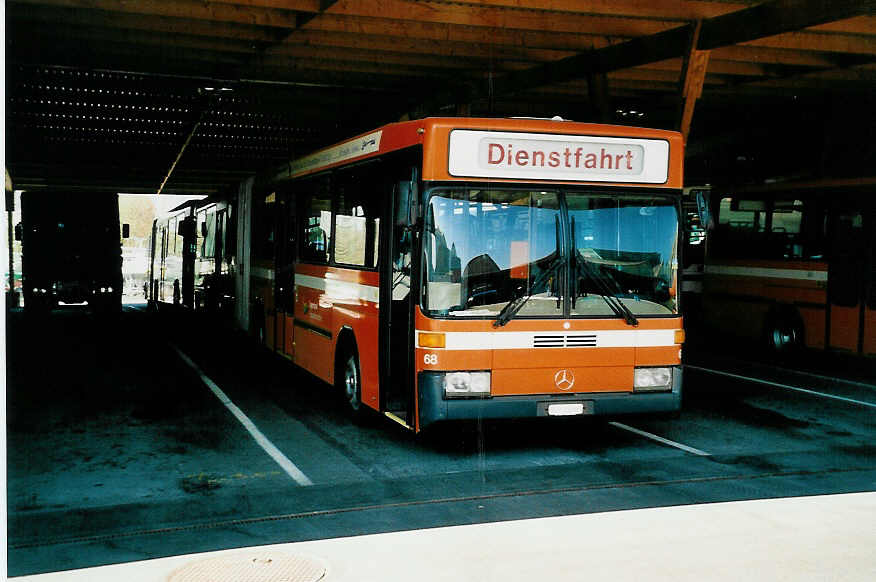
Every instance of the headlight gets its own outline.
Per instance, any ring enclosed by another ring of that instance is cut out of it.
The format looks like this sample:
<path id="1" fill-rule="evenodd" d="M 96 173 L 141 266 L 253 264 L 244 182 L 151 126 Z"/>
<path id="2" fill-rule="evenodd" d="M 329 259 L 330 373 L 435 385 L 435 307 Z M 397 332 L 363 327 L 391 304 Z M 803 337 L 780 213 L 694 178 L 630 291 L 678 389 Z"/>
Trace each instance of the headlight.
<path id="1" fill-rule="evenodd" d="M 482 397 L 490 395 L 491 380 L 491 376 L 490 372 L 447 372 L 444 377 L 444 394 L 446 398 L 463 397 Z"/>
<path id="2" fill-rule="evenodd" d="M 650 367 L 648 368 L 636 368 L 634 371 L 634 391 L 665 391 L 671 389 L 672 381 L 672 368 L 668 367 Z"/>

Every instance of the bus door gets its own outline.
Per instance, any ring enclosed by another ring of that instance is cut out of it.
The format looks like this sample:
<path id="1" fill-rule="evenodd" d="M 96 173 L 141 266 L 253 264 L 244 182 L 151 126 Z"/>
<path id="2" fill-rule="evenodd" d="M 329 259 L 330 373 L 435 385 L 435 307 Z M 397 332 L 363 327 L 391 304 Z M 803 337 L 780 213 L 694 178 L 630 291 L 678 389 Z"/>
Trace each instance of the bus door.
<path id="1" fill-rule="evenodd" d="M 832 213 L 830 221 L 829 238 L 832 246 L 828 266 L 828 347 L 857 353 L 862 350 L 864 337 L 864 323 L 867 315 L 865 296 L 869 275 L 868 255 L 873 251 L 868 250 L 865 223 L 869 219 L 861 209 L 838 208 Z"/>
<path id="2" fill-rule="evenodd" d="M 274 286 L 274 293 L 276 309 L 275 330 L 275 350 L 282 354 L 290 357 L 294 355 L 293 331 L 294 327 L 294 271 L 295 249 L 294 241 L 295 225 L 294 199 L 284 193 L 277 196 L 278 211 L 276 227 L 277 253 Z"/>
<path id="3" fill-rule="evenodd" d="M 414 256 L 414 232 L 410 226 L 410 205 L 416 189 L 412 187 L 415 181 L 399 183 L 394 189 L 389 222 L 392 227 L 386 246 L 386 252 L 381 255 L 389 260 L 382 261 L 381 276 L 389 284 L 381 285 L 381 327 L 380 331 L 382 372 L 380 378 L 381 410 L 391 413 L 413 427 L 413 412 L 414 384 L 412 375 L 413 341 L 413 323 L 412 260 Z M 383 309 L 384 305 L 389 305 L 389 309 Z"/>

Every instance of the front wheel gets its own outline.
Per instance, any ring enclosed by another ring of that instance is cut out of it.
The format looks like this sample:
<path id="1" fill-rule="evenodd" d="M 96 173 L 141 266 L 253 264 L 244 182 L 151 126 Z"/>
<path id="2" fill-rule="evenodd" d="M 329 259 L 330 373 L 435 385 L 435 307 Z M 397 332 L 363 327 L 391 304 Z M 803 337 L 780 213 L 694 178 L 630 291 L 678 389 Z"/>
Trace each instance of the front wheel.
<path id="1" fill-rule="evenodd" d="M 345 401 L 349 409 L 355 417 L 360 416 L 363 410 L 361 399 L 361 379 L 358 358 L 354 351 L 350 351 L 342 360 L 338 382 Z"/>

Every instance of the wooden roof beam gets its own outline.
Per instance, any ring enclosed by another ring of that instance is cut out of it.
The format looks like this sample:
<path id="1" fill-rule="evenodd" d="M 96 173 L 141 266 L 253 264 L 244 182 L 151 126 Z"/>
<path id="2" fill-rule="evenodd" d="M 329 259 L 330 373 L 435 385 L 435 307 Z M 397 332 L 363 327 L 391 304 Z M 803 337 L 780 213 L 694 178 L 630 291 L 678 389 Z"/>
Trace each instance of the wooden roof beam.
<path id="1" fill-rule="evenodd" d="M 84 10 L 76 8 L 53 6 L 21 5 L 10 3 L 7 7 L 6 15 L 8 21 L 35 23 L 52 26 L 77 25 L 110 29 L 133 30 L 171 34 L 182 34 L 215 38 L 248 41 L 259 43 L 271 43 L 282 37 L 277 28 L 237 23 L 188 19 L 176 17 L 127 13 L 120 13 L 101 10 Z"/>
<path id="2" fill-rule="evenodd" d="M 745 47 L 759 47 L 781 49 L 788 49 L 798 51 L 808 51 L 837 53 L 876 54 L 876 35 L 865 36 L 861 35 L 854 35 L 815 33 L 803 31 L 785 33 L 751 40 L 739 45 Z"/>
<path id="3" fill-rule="evenodd" d="M 623 40 L 623 35 L 613 35 L 608 31 L 596 31 L 590 35 L 583 31 L 563 33 L 522 30 L 513 30 L 490 27 L 455 25 L 433 22 L 391 20 L 377 18 L 344 16 L 327 13 L 309 23 L 304 30 L 334 32 L 356 35 L 365 34 L 398 38 L 412 38 L 420 40 L 448 43 L 483 43 L 486 37 L 491 45 L 499 45 L 554 50 L 562 50 L 578 52 L 607 46 L 613 42 L 616 36 Z"/>
<path id="4" fill-rule="evenodd" d="M 590 0 L 586 2 L 575 0 L 453 0 L 453 4 L 486 7 L 494 7 L 537 10 L 545 10 L 574 13 L 584 13 L 645 18 L 671 19 L 686 21 L 709 18 L 747 7 L 747 3 L 700 0 L 662 0 L 658 2 L 643 2 L 639 0 Z"/>
<path id="5" fill-rule="evenodd" d="M 756 6 L 703 21 L 703 29 L 697 49 L 708 50 L 724 46 L 732 45 L 834 22 L 857 16 L 873 14 L 875 4 L 874 0 L 774 0 Z"/>
<path id="6" fill-rule="evenodd" d="M 319 0 L 283 0 L 283 8 L 267 8 L 198 0 L 139 0 L 135 1 L 119 0 L 8 0 L 7 4 L 44 5 L 90 10 L 96 9 L 111 12 L 223 22 L 294 29 L 298 26 L 299 12 L 313 12 L 319 9 Z"/>
<path id="7" fill-rule="evenodd" d="M 534 63 L 557 60 L 577 53 L 577 51 L 532 48 L 524 46 L 510 45 L 498 45 L 482 40 L 478 42 L 452 41 L 359 33 L 355 34 L 329 31 L 316 31 L 308 29 L 296 32 L 287 42 L 286 46 L 303 44 L 308 46 L 325 47 L 352 48 L 406 53 L 423 56 L 428 55 L 435 55 L 489 59 L 497 59 Z"/>
<path id="8" fill-rule="evenodd" d="M 319 20 L 332 18 L 334 23 L 346 23 L 354 31 L 364 19 L 386 30 L 410 30 L 410 26 L 436 25 L 445 29 L 459 27 L 474 28 L 476 36 L 481 39 L 490 31 L 503 31 L 517 42 L 523 42 L 520 34 L 528 31 L 544 36 L 555 34 L 593 34 L 631 37 L 651 34 L 678 26 L 678 21 L 563 13 L 542 11 L 478 10 L 462 10 L 457 6 L 424 2 L 407 2 L 403 0 L 386 0 L 379 2 L 351 2 L 347 0 L 340 1 L 322 17 L 313 20 L 314 26 L 319 26 Z"/>
<path id="9" fill-rule="evenodd" d="M 580 54 L 519 72 L 508 74 L 493 80 L 488 89 L 473 86 L 468 95 L 445 94 L 427 101 L 421 108 L 427 111 L 443 104 L 464 102 L 482 97 L 485 92 L 505 93 L 540 85 L 550 84 L 599 72 L 609 72 L 676 57 L 683 55 L 689 43 L 690 24 Z M 872 12 L 875 0 L 774 0 L 750 8 L 704 20 L 697 50 L 708 50 L 749 41 Z"/>

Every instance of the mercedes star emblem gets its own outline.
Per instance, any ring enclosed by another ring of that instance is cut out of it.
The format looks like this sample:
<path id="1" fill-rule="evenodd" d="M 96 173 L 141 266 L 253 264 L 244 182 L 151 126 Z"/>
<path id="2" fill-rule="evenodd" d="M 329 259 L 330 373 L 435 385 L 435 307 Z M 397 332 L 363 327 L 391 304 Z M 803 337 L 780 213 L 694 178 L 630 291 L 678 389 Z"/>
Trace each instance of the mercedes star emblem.
<path id="1" fill-rule="evenodd" d="M 560 390 L 569 391 L 573 386 L 575 381 L 575 377 L 573 373 L 565 368 L 556 372 L 554 378 L 555 384 Z"/>

